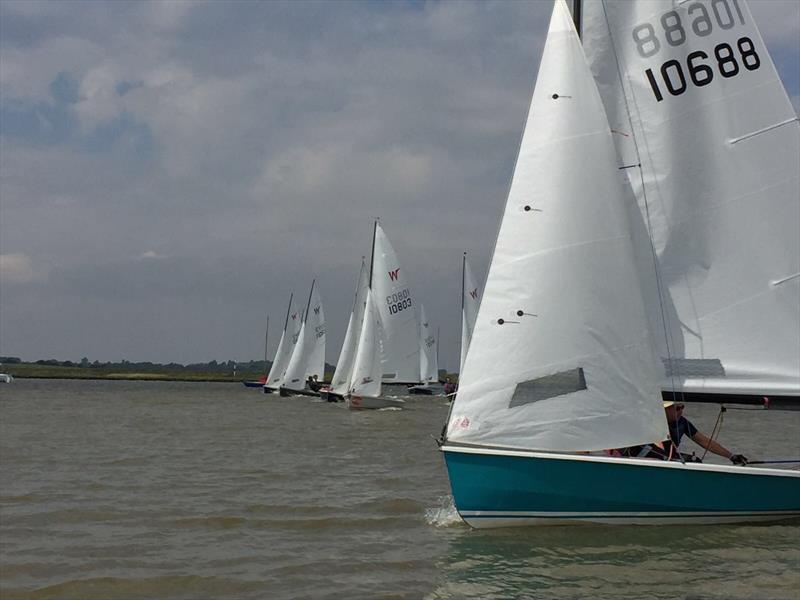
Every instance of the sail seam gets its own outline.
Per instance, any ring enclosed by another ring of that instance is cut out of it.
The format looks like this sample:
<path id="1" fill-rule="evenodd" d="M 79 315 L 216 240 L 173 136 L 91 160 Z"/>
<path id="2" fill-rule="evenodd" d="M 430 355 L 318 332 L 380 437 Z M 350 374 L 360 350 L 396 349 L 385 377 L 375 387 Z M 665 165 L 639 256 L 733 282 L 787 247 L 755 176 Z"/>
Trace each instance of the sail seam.
<path id="1" fill-rule="evenodd" d="M 746 140 L 759 135 L 773 130 L 788 124 L 794 123 L 800 121 L 800 119 L 797 116 L 761 129 L 730 140 L 728 142 L 731 146 L 741 141 Z"/>

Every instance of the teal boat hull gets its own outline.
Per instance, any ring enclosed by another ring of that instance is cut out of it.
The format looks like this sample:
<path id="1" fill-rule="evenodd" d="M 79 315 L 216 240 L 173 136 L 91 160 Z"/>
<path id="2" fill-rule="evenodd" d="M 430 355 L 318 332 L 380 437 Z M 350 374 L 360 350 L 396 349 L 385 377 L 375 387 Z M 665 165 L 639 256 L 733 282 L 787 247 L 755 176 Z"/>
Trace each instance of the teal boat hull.
<path id="1" fill-rule="evenodd" d="M 800 518 L 800 471 L 743 467 L 564 454 L 557 454 L 451 446 L 445 445 L 443 450 L 456 508 L 466 523 L 477 528 L 588 522 L 630 524 L 753 522 Z"/>

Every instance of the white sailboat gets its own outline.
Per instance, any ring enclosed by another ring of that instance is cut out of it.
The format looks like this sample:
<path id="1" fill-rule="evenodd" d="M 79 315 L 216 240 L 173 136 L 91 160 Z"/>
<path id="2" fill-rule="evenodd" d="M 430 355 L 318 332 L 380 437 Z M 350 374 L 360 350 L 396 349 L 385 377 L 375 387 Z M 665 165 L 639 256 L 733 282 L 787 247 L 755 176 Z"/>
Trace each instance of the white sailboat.
<path id="1" fill-rule="evenodd" d="M 359 337 L 364 317 L 369 286 L 369 271 L 363 258 L 362 259 L 353 305 L 350 315 L 346 332 L 334 374 L 331 381 L 331 385 L 326 389 L 321 390 L 322 397 L 329 401 L 342 401 L 349 390 L 359 341 Z"/>
<path id="2" fill-rule="evenodd" d="M 416 384 L 420 382 L 420 369 L 419 324 L 416 311 L 416 300 L 413 296 L 405 272 L 401 267 L 394 250 L 380 225 L 376 222 L 375 226 L 370 278 L 374 301 L 383 327 L 382 354 L 382 382 L 389 384 Z"/>
<path id="3" fill-rule="evenodd" d="M 313 280 L 297 343 L 295 347 L 285 373 L 284 380 L 280 390 L 281 396 L 292 395 L 305 395 L 318 396 L 319 392 L 308 385 L 311 380 L 315 384 L 321 385 L 324 377 L 324 366 L 326 335 L 326 329 L 324 312 L 318 291 Z"/>
<path id="4" fill-rule="evenodd" d="M 459 368 L 459 374 L 463 370 L 468 348 L 470 344 L 477 316 L 481 298 L 480 289 L 474 277 L 467 261 L 467 253 L 464 251 L 462 266 L 462 318 L 461 341 L 461 354 Z"/>
<path id="5" fill-rule="evenodd" d="M 443 386 L 439 384 L 438 361 L 438 340 L 426 316 L 424 305 L 420 304 L 420 333 L 419 337 L 420 351 L 420 374 L 421 384 L 409 387 L 409 393 L 420 395 L 437 395 L 443 393 Z"/>
<path id="6" fill-rule="evenodd" d="M 602 101 L 565 2 L 556 0 L 528 117 L 477 320 L 442 445 L 457 511 L 471 526 L 482 527 L 590 521 L 608 523 L 699 523 L 771 520 L 800 517 L 800 473 L 786 470 L 609 457 L 602 450 L 666 441 L 668 430 L 661 400 L 663 379 L 658 336 L 669 336 L 654 326 L 650 303 L 657 301 L 668 314 L 667 288 L 661 285 L 664 261 L 654 261 L 649 232 L 658 233 L 637 208 L 636 199 L 623 175 Z M 654 57 L 653 48 L 662 48 L 660 76 L 671 77 L 677 71 L 675 22 L 691 23 L 689 12 L 741 9 L 743 17 L 727 27 L 682 29 L 690 43 L 681 48 L 683 64 L 698 70 L 694 44 L 738 47 L 737 61 L 756 53 L 766 69 L 767 55 L 742 0 L 627 2 L 598 1 L 606 18 L 632 13 L 633 30 L 611 32 L 615 45 L 634 44 Z M 760 129 L 744 118 L 719 117 L 709 130 L 696 110 L 721 112 L 730 94 L 769 96 L 777 80 L 766 84 L 759 78 L 734 84 L 725 50 L 715 68 L 730 70 L 714 79 L 716 87 L 700 85 L 690 93 L 699 96 L 680 113 L 698 130 L 673 151 L 679 166 L 695 146 L 706 146 L 739 164 L 737 140 Z M 765 170 L 750 174 L 762 181 L 743 188 L 744 193 L 772 186 L 778 211 L 796 225 L 800 198 L 797 185 L 798 141 L 796 125 L 760 125 L 761 135 L 782 141 L 795 166 L 774 184 L 768 159 L 759 162 Z M 799 252 L 777 264 L 787 281 L 771 280 L 783 298 L 780 320 L 798 345 L 800 293 L 795 274 Z M 646 65 L 640 64 L 636 73 L 624 72 L 637 94 L 637 110 L 653 128 L 675 126 L 648 112 L 660 99 L 651 89 Z M 774 390 L 790 390 L 799 381 L 796 364 L 780 368 Z M 798 227 L 774 229 L 789 250 L 798 249 Z M 718 196 L 722 229 L 735 222 Z M 681 192 L 694 199 L 707 196 L 709 185 Z M 668 188 L 672 173 L 658 169 L 655 183 Z M 705 171 L 703 160 L 693 166 L 711 181 L 721 173 Z M 745 80 L 758 68 L 738 68 Z M 671 79 L 669 95 L 679 96 L 676 80 Z M 749 332 L 749 317 L 735 325 Z M 760 277 L 775 277 L 772 264 Z M 663 147 L 647 145 L 648 153 L 663 151 Z M 684 244 L 704 243 L 683 236 Z M 730 127 L 741 133 L 725 138 Z M 735 97 L 731 111 L 742 110 Z"/>
<path id="7" fill-rule="evenodd" d="M 382 376 L 385 372 L 386 328 L 375 294 L 376 274 L 381 275 L 376 269 L 384 268 L 386 264 L 385 260 L 375 260 L 379 256 L 386 257 L 386 249 L 378 233 L 382 231 L 377 221 L 374 223 L 373 240 L 365 310 L 346 400 L 348 408 L 355 410 L 401 407 L 405 404 L 402 399 L 382 396 Z M 393 278 L 397 279 L 398 266 Z M 399 335 L 396 339 L 406 339 Z M 397 311 L 392 311 L 391 316 L 395 315 Z M 410 300 L 410 292 L 406 297 Z M 398 328 L 395 332 L 402 333 Z M 388 301 L 387 297 L 387 306 L 391 306 Z"/>
<path id="8" fill-rule="evenodd" d="M 265 393 L 269 393 L 278 391 L 284 380 L 284 376 L 299 336 L 300 329 L 302 322 L 302 316 L 300 312 L 293 304 L 293 295 L 291 293 L 284 326 L 267 379 L 267 383 L 263 387 Z"/>

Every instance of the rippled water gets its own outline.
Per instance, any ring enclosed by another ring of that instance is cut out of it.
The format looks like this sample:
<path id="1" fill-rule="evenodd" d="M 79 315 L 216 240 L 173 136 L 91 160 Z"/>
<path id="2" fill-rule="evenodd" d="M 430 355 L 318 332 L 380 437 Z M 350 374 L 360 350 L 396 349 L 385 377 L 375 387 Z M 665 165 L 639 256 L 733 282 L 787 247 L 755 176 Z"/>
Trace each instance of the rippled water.
<path id="1" fill-rule="evenodd" d="M 474 531 L 462 524 L 452 506 L 445 469 L 432 437 L 438 435 L 448 408 L 442 398 L 412 397 L 403 411 L 349 412 L 343 406 L 267 396 L 239 385 L 136 382 L 18 381 L 0 387 L 0 599 L 74 599 L 425 598 L 429 599 L 486 598 L 798 598 L 800 587 L 800 526 L 606 527 L 596 526 Z M 729 412 L 721 440 L 745 454 L 758 455 L 763 438 L 799 453 L 800 414 L 772 411 L 747 414 Z M 691 407 L 690 417 L 708 433 L 717 414 L 712 407 Z"/>

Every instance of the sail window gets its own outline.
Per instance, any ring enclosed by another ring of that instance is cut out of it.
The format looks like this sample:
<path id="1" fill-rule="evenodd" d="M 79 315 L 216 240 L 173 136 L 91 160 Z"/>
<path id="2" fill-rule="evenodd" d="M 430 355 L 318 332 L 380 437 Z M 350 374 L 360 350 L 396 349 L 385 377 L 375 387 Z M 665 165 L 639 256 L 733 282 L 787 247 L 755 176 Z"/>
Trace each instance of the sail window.
<path id="1" fill-rule="evenodd" d="M 523 382 L 517 384 L 508 407 L 514 408 L 542 400 L 557 397 L 587 389 L 585 377 L 583 369 L 581 367 L 560 372 Z"/>
<path id="2" fill-rule="evenodd" d="M 667 378 L 670 377 L 724 378 L 726 374 L 724 367 L 719 359 L 712 359 L 662 358 Z"/>
<path id="3" fill-rule="evenodd" d="M 386 380 L 387 379 L 394 379 L 398 376 L 397 375 L 396 373 L 385 373 L 383 374 L 382 375 L 382 379 Z"/>

